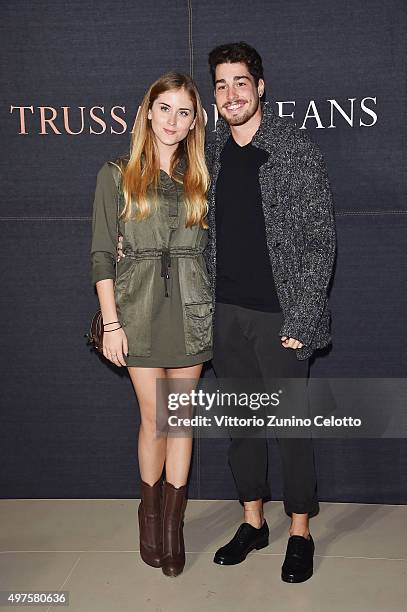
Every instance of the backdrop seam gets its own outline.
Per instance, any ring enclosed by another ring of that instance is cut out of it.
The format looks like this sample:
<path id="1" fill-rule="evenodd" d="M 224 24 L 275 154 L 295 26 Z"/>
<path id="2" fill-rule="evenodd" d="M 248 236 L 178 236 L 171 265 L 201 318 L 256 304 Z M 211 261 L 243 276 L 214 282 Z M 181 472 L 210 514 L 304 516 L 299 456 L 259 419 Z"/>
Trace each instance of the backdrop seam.
<path id="1" fill-rule="evenodd" d="M 84 217 L 80 216 L 74 217 L 60 217 L 52 216 L 30 217 L 26 216 L 16 217 L 10 216 L 8 217 L 0 217 L 0 221 L 85 221 L 87 222 L 92 221 L 92 217 Z M 335 217 L 354 216 L 360 215 L 361 216 L 372 216 L 387 215 L 391 216 L 402 215 L 407 215 L 407 210 L 394 210 L 392 211 L 379 210 L 375 211 L 335 211 Z"/>
<path id="2" fill-rule="evenodd" d="M 188 0 L 187 5 L 188 3 L 188 33 L 189 55 L 189 66 L 190 74 L 191 78 L 194 78 L 194 56 L 193 45 L 192 22 L 192 4 L 191 0 Z"/>

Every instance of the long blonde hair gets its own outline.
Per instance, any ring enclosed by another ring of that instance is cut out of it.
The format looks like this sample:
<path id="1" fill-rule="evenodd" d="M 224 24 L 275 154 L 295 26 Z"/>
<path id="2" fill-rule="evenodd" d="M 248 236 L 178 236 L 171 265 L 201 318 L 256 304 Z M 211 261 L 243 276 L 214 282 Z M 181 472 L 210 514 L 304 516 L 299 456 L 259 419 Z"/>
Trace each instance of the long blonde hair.
<path id="1" fill-rule="evenodd" d="M 205 220 L 208 210 L 206 195 L 210 180 L 205 161 L 204 147 L 205 135 L 205 125 L 204 114 L 199 94 L 193 81 L 189 76 L 172 71 L 162 76 L 151 85 L 144 97 L 134 123 L 128 163 L 123 169 L 123 189 L 125 204 L 121 216 L 126 222 L 131 219 L 144 220 L 152 213 L 152 207 L 157 205 L 157 190 L 160 173 L 159 155 L 154 133 L 148 118 L 148 113 L 157 97 L 165 91 L 183 89 L 190 95 L 196 119 L 194 129 L 188 131 L 187 137 L 180 142 L 171 159 L 170 170 L 171 178 L 184 185 L 184 198 L 186 209 L 186 228 L 198 224 L 206 229 L 208 226 Z M 182 178 L 177 177 L 176 168 L 184 153 L 186 157 L 186 169 Z M 149 186 L 153 188 L 154 198 L 146 197 Z M 136 210 L 134 215 L 133 204 Z"/>

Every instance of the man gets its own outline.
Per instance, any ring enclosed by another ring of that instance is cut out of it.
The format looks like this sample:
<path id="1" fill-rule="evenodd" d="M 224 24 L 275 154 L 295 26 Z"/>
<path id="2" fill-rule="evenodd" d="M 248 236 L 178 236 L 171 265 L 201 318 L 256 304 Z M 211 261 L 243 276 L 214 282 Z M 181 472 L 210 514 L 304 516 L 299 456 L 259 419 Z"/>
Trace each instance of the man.
<path id="1" fill-rule="evenodd" d="M 209 242 L 206 251 L 206 260 L 215 296 L 213 367 L 218 378 L 231 379 L 282 380 L 288 378 L 305 381 L 302 390 L 304 403 L 310 358 L 314 351 L 330 344 L 330 314 L 326 295 L 335 257 L 336 237 L 332 197 L 323 157 L 317 146 L 304 131 L 297 128 L 292 120 L 277 116 L 269 103 L 261 104 L 265 89 L 262 61 L 256 50 L 242 42 L 218 46 L 209 53 L 209 61 L 219 118 L 214 142 L 207 145 L 207 161 L 211 176 L 211 185 L 208 195 Z M 309 530 L 309 518 L 319 512 L 313 449 L 311 438 L 277 438 L 282 460 L 284 480 L 284 509 L 291 518 L 286 556 L 281 571 L 282 581 L 301 582 L 311 577 L 313 572 L 314 543 Z M 250 551 L 268 546 L 269 530 L 263 515 L 263 499 L 270 497 L 267 475 L 267 441 L 265 437 L 239 437 L 239 433 L 231 433 L 229 461 L 244 511 L 244 521 L 230 541 L 216 552 L 214 562 L 221 565 L 242 563 Z"/>
<path id="2" fill-rule="evenodd" d="M 256 50 L 243 42 L 218 46 L 209 53 L 209 61 L 219 118 L 214 142 L 207 146 L 207 159 L 212 181 L 208 197 L 210 237 L 206 258 L 216 298 L 214 328 L 214 355 L 212 363 L 218 378 L 252 377 L 267 380 L 289 377 L 307 380 L 311 353 L 330 343 L 330 313 L 327 301 L 327 290 L 335 258 L 336 238 L 332 198 L 323 158 L 316 144 L 290 120 L 278 117 L 268 103 L 260 104 L 265 90 L 262 61 Z M 283 467 L 285 512 L 291 517 L 287 550 L 280 577 L 287 582 L 301 582 L 310 578 L 313 572 L 314 543 L 309 530 L 309 517 L 318 513 L 313 447 L 311 438 L 278 438 Z M 216 552 L 214 562 L 220 564 L 241 563 L 249 551 L 267 546 L 269 531 L 263 513 L 263 498 L 269 497 L 267 474 L 267 438 L 239 437 L 234 433 L 229 450 L 229 461 L 244 510 L 244 521 L 230 542 Z"/>

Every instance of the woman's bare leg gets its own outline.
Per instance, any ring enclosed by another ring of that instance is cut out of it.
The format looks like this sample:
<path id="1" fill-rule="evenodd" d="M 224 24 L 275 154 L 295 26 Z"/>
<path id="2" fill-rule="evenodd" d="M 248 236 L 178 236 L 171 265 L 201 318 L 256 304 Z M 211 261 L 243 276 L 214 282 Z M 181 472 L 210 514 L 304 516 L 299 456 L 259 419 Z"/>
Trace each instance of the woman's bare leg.
<path id="1" fill-rule="evenodd" d="M 174 487 L 178 488 L 186 484 L 189 472 L 192 452 L 193 440 L 191 430 L 191 435 L 169 435 L 167 439 L 165 464 L 166 466 L 166 480 L 171 483 Z M 174 383 L 173 388 L 178 392 L 188 393 L 196 388 L 202 369 L 202 364 L 181 368 L 167 368 L 166 373 L 171 392 L 171 380 Z M 176 383 L 177 379 L 190 379 L 182 383 L 180 380 L 179 387 Z M 183 410 L 184 414 L 187 411 Z"/>
<path id="2" fill-rule="evenodd" d="M 156 432 L 156 382 L 158 378 L 166 378 L 166 372 L 164 368 L 152 368 L 128 367 L 129 374 L 133 384 L 137 397 L 140 409 L 140 424 L 138 440 L 138 456 L 141 479 L 146 483 L 153 486 L 161 476 L 166 456 L 166 437 L 157 437 Z"/>

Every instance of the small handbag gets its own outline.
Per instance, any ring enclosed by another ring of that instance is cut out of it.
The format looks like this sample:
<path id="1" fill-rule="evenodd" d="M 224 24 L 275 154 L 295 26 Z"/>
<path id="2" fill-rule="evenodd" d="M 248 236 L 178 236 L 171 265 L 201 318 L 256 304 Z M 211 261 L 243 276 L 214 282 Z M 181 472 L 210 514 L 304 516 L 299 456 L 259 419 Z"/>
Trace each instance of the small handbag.
<path id="1" fill-rule="evenodd" d="M 87 345 L 92 346 L 90 347 L 103 355 L 103 339 L 104 331 L 102 313 L 100 307 L 92 317 L 90 327 L 88 332 L 83 335 L 87 338 Z M 116 245 L 117 245 L 119 234 L 119 210 L 121 191 L 121 168 L 114 162 L 107 162 L 113 166 L 113 173 L 117 188 L 117 203 L 116 226 Z M 116 253 L 115 262 L 115 278 L 114 285 L 116 284 L 117 278 L 117 255 Z"/>

